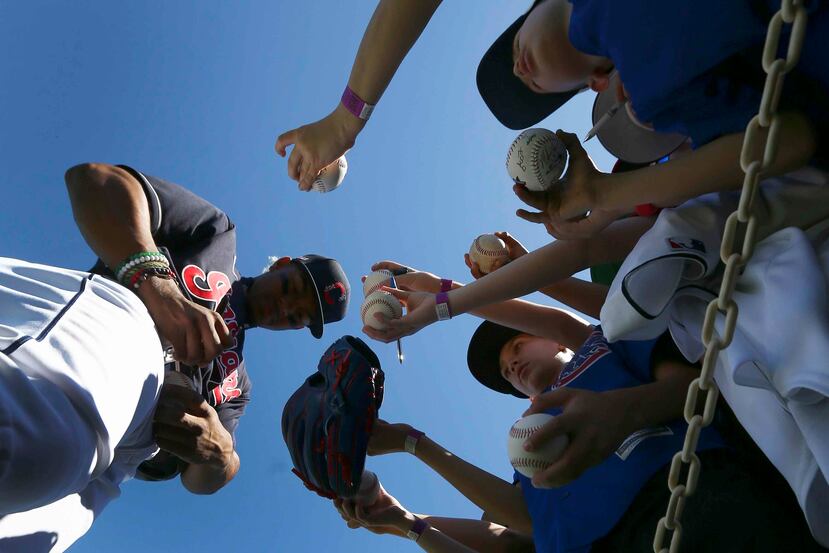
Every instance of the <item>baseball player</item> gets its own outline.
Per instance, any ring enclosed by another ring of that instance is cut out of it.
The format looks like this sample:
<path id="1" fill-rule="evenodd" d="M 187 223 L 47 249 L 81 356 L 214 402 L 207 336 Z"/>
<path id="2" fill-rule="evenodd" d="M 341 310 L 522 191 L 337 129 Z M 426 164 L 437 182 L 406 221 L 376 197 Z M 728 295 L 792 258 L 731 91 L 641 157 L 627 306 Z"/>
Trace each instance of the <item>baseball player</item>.
<path id="1" fill-rule="evenodd" d="M 234 433 L 251 393 L 243 353 L 246 330 L 256 326 L 276 330 L 307 327 L 316 338 L 322 336 L 323 324 L 340 320 L 346 312 L 351 288 L 337 261 L 314 255 L 278 258 L 264 275 L 243 278 L 235 270 L 235 226 L 221 210 L 181 187 L 124 166 L 85 164 L 68 169 L 66 179 L 76 223 L 99 259 L 89 274 L 6 259 L 2 270 L 2 336 L 2 393 L 11 394 L 26 408 L 12 409 L 14 402 L 3 402 L 0 426 L 7 435 L 0 491 L 0 550 L 22 543 L 25 551 L 62 551 L 86 531 L 105 505 L 119 494 L 118 485 L 133 474 L 149 481 L 179 476 L 184 487 L 194 493 L 214 493 L 233 478 L 239 466 Z M 161 385 L 172 369 L 187 386 Z"/>
<path id="2" fill-rule="evenodd" d="M 608 343 L 599 327 L 593 327 L 565 311 L 513 300 L 476 311 L 477 316 L 510 323 L 521 331 L 487 321 L 478 328 L 470 343 L 467 360 L 472 375 L 489 389 L 523 398 L 535 397 L 527 413 L 546 412 L 557 417 L 530 440 L 531 446 L 540 447 L 542 441 L 566 433 L 570 443 L 560 459 L 531 478 L 515 473 L 516 487 L 465 462 L 408 425 L 377 423 L 368 447 L 370 455 L 406 451 L 421 459 L 485 511 L 494 522 L 533 537 L 536 551 L 651 551 L 653 532 L 670 494 L 665 483 L 672 456 L 683 444 L 686 425 L 680 418 L 687 385 L 699 371 L 682 360 L 667 335 L 656 340 Z M 756 467 L 743 468 L 746 459 L 728 448 L 713 427 L 702 431 L 700 453 L 705 469 L 693 500 L 687 503 L 683 517 L 683 550 L 692 551 L 777 551 L 791 546 L 798 550 L 819 550 L 809 539 L 804 521 L 788 489 L 775 487 L 767 493 L 755 490 Z M 441 287 L 440 278 L 415 271 L 397 277 L 400 287 L 431 290 Z M 377 529 L 375 508 L 361 509 L 346 504 L 342 509 L 348 520 Z M 456 539 L 478 551 L 491 551 L 480 540 L 495 538 L 485 524 L 475 531 L 476 546 L 455 532 Z M 436 528 L 451 535 L 449 527 L 439 520 Z M 384 268 L 397 269 L 399 265 L 387 263 Z M 388 508 L 385 501 L 376 510 Z"/>

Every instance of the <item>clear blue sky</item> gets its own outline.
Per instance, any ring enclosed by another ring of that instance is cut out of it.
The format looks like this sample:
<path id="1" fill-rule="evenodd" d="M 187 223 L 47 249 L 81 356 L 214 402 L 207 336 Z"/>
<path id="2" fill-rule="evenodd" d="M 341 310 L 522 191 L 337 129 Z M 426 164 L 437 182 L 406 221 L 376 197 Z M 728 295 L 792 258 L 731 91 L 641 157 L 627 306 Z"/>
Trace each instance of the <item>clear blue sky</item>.
<path id="1" fill-rule="evenodd" d="M 278 133 L 324 116 L 337 104 L 364 29 L 374 8 L 374 2 L 197 1 L 73 2 L 0 1 L 0 181 L 3 193 L 0 255 L 84 269 L 94 260 L 74 225 L 63 183 L 64 169 L 83 161 L 122 163 L 187 186 L 224 209 L 238 225 L 238 267 L 243 274 L 259 273 L 268 255 L 324 254 L 340 259 L 356 291 L 346 320 L 328 327 L 321 342 L 302 332 L 251 331 L 245 356 L 254 385 L 253 400 L 237 432 L 242 469 L 232 484 L 210 498 L 190 495 L 177 483 L 128 482 L 74 552 L 213 552 L 416 551 L 418 547 L 399 539 L 348 530 L 330 504 L 305 490 L 293 474 L 279 426 L 282 404 L 312 370 L 328 345 L 342 334 L 359 334 L 359 278 L 375 260 L 392 259 L 462 281 L 470 279 L 462 258 L 476 234 L 508 229 L 531 249 L 549 241 L 543 229 L 514 217 L 518 205 L 504 167 L 507 148 L 516 133 L 499 125 L 481 101 L 473 81 L 479 58 L 494 39 L 529 3 L 446 1 L 393 80 L 349 157 L 349 171 L 341 189 L 325 196 L 300 193 L 286 175 L 285 161 L 272 153 Z M 506 430 L 525 408 L 524 402 L 489 392 L 471 379 L 465 365 L 466 344 L 479 320 L 463 316 L 404 340 L 406 365 L 398 366 L 393 346 L 371 342 L 386 370 L 387 392 L 381 414 L 386 420 L 411 423 L 463 457 L 504 478 L 512 474 L 505 453 Z M 481 512 L 412 457 L 399 454 L 367 461 L 388 488 L 411 511 L 478 518 Z M 592 94 L 583 94 L 541 126 L 586 133 Z M 600 168 L 607 170 L 612 161 L 594 140 L 589 149 Z"/>

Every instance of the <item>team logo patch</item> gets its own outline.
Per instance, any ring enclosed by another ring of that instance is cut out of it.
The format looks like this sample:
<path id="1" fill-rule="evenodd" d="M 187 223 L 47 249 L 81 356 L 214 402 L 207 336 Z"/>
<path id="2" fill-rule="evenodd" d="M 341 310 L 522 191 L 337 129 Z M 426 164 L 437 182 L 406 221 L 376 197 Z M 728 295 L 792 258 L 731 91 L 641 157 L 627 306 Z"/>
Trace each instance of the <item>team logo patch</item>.
<path id="1" fill-rule="evenodd" d="M 604 337 L 600 331 L 596 330 L 590 336 L 574 357 L 565 366 L 559 375 L 554 388 L 564 387 L 570 383 L 583 373 L 600 359 L 610 353 L 610 349 Z"/>
<path id="2" fill-rule="evenodd" d="M 687 250 L 696 251 L 704 254 L 706 251 L 705 245 L 699 240 L 687 237 L 673 237 L 665 239 L 671 250 Z"/>
<path id="3" fill-rule="evenodd" d="M 345 302 L 347 298 L 347 293 L 345 285 L 341 282 L 337 281 L 325 287 L 323 291 L 323 300 L 329 305 L 333 305 L 338 302 Z"/>

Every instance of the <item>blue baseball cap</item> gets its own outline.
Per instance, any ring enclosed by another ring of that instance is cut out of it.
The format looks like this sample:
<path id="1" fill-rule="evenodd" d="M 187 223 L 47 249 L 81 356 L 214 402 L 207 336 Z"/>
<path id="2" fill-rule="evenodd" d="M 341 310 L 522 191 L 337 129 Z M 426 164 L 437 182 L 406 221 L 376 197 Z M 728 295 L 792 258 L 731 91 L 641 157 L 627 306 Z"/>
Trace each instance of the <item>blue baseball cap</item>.
<path id="1" fill-rule="evenodd" d="M 309 328 L 314 338 L 321 338 L 323 334 L 323 325 L 343 319 L 347 311 L 350 295 L 350 284 L 341 266 L 336 260 L 313 254 L 309 254 L 291 260 L 305 269 L 313 284 L 317 295 L 318 303 L 318 312 L 312 317 Z"/>

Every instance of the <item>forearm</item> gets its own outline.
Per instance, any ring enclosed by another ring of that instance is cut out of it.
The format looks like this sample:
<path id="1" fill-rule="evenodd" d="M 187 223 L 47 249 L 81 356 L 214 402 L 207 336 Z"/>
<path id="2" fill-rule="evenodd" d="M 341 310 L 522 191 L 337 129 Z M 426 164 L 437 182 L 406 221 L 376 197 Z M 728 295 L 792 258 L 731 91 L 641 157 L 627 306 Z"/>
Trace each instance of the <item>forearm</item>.
<path id="1" fill-rule="evenodd" d="M 403 60 L 424 29 L 440 4 L 440 0 L 381 0 L 378 5 L 367 27 L 357 53 L 348 82 L 350 88 L 365 101 L 371 104 L 377 103 Z"/>
<path id="2" fill-rule="evenodd" d="M 416 457 L 425 463 L 478 507 L 490 513 L 493 517 L 519 532 L 531 534 L 531 523 L 521 491 L 515 486 L 461 459 L 424 435 L 417 444 Z"/>
<path id="3" fill-rule="evenodd" d="M 224 463 L 218 464 L 190 464 L 181 474 L 181 481 L 184 487 L 193 494 L 210 494 L 214 493 L 223 487 L 234 478 L 240 467 L 240 461 L 237 454 L 234 450 L 228 457 Z"/>
<path id="4" fill-rule="evenodd" d="M 556 240 L 513 261 L 462 289 L 449 293 L 452 314 L 466 313 L 492 303 L 523 296 L 570 277 L 577 272 L 602 263 L 624 260 L 642 235 L 653 225 L 654 218 L 632 217 L 614 222 L 592 238 L 573 240 Z"/>
<path id="5" fill-rule="evenodd" d="M 607 175 L 598 191 L 597 206 L 605 209 L 630 208 L 643 202 L 665 207 L 678 205 L 687 200 L 707 193 L 740 188 L 745 177 L 739 162 L 744 132 L 720 137 L 696 150 L 671 161 L 629 172 Z M 815 152 L 816 140 L 812 127 L 806 119 L 797 112 L 780 113 L 780 132 L 777 155 L 763 176 L 780 175 L 806 165 Z M 761 157 L 763 152 L 757 149 L 754 158 Z"/>
<path id="6" fill-rule="evenodd" d="M 516 532 L 503 526 L 480 520 L 439 517 L 428 515 L 417 515 L 439 532 L 461 544 L 470 550 L 478 552 L 495 553 L 530 553 L 534 551 L 534 545 L 531 537 Z M 424 535 L 417 543 L 422 546 L 427 545 L 430 540 Z"/>
<path id="7" fill-rule="evenodd" d="M 153 251 L 157 249 L 151 233 L 150 216 L 147 200 L 140 183 L 125 170 L 112 166 L 100 164 L 82 164 L 71 168 L 66 172 L 65 179 L 75 220 L 84 238 L 92 250 L 110 267 L 114 268 L 127 257 L 139 251 Z"/>
<path id="8" fill-rule="evenodd" d="M 588 316 L 599 319 L 601 308 L 605 301 L 608 291 L 608 286 L 572 277 L 547 286 L 538 291 Z"/>

